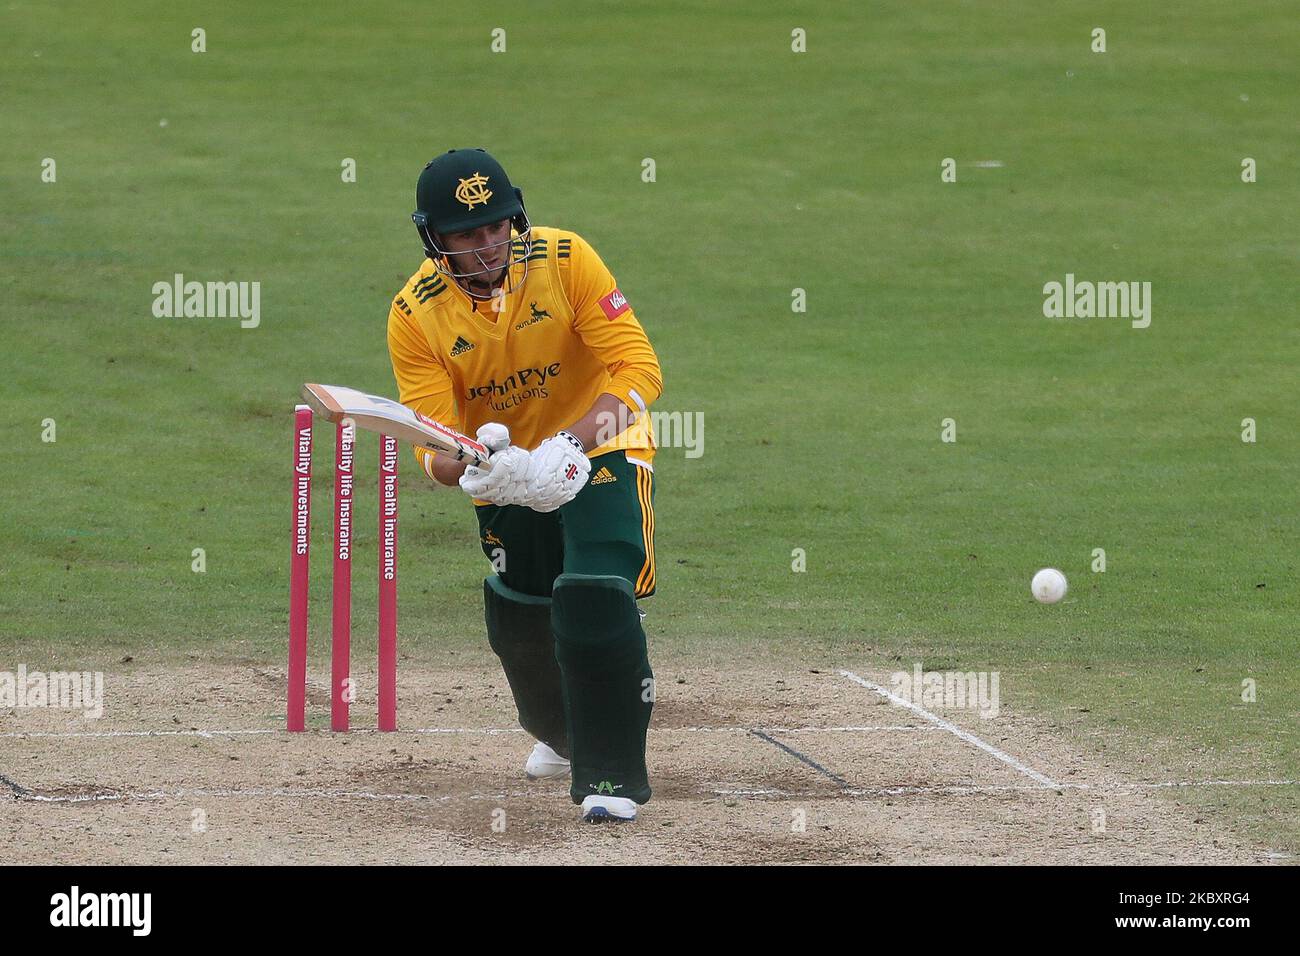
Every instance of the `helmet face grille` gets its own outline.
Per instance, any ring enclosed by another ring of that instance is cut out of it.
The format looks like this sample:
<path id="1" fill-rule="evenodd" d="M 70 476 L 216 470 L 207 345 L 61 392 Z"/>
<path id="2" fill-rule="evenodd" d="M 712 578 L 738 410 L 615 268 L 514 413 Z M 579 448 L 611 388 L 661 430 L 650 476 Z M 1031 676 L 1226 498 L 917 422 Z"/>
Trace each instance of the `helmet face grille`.
<path id="1" fill-rule="evenodd" d="M 454 252 L 459 257 L 469 255 L 477 259 L 478 268 L 460 271 L 453 267 L 451 257 L 453 252 L 443 247 L 437 240 L 437 234 L 427 226 L 417 222 L 417 229 L 424 243 L 424 252 L 439 273 L 458 282 L 463 291 L 471 298 L 482 301 L 492 301 L 498 294 L 507 295 L 522 288 L 527 276 L 531 246 L 531 225 L 525 212 L 512 219 L 512 234 L 504 240 Z M 504 284 L 495 292 L 482 293 L 474 290 L 468 280 L 498 273 L 504 270 Z M 506 264 L 502 266 L 488 267 L 484 258 L 485 253 L 490 259 L 503 245 L 508 247 Z"/>

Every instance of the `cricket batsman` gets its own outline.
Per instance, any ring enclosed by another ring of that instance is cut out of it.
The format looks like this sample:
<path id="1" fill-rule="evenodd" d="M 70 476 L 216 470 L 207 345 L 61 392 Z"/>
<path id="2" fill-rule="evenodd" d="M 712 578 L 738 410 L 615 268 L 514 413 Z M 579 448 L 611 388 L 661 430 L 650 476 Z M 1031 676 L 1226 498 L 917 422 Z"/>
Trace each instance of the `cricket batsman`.
<path id="1" fill-rule="evenodd" d="M 500 659 L 523 726 L 537 741 L 524 769 L 531 779 L 571 775 L 570 794 L 586 821 L 631 821 L 651 795 L 644 752 L 655 689 L 637 600 L 655 592 L 653 439 L 646 411 L 663 390 L 658 359 L 627 300 L 595 250 L 576 232 L 531 225 L 519 191 L 499 163 L 483 149 L 453 149 L 427 163 L 417 181 L 414 221 L 426 258 L 393 300 L 386 334 L 401 403 L 477 438 L 494 451 L 487 471 L 422 448 L 416 458 L 434 482 L 459 488 L 473 500 L 483 550 L 494 566 L 483 588 L 488 643 Z"/>

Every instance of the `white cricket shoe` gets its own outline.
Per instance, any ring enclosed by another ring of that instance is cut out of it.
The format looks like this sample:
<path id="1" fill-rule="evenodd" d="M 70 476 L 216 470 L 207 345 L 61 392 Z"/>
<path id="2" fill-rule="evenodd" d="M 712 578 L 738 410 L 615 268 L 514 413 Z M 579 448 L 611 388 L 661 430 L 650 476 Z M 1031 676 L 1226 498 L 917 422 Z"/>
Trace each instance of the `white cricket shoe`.
<path id="1" fill-rule="evenodd" d="M 562 757 L 544 742 L 536 743 L 525 764 L 525 773 L 528 779 L 534 780 L 545 779 L 566 775 L 570 772 L 570 761 Z"/>
<path id="2" fill-rule="evenodd" d="M 637 805 L 632 799 L 602 795 L 590 795 L 582 801 L 583 821 L 591 823 L 614 822 L 630 822 L 636 819 Z"/>

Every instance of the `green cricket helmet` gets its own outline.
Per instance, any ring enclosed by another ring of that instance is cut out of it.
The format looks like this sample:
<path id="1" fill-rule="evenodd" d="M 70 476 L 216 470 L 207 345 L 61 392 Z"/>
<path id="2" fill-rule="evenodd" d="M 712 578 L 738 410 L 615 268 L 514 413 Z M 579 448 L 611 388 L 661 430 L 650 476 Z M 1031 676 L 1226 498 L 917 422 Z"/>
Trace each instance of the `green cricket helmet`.
<path id="1" fill-rule="evenodd" d="M 416 189 L 417 210 L 411 215 L 422 241 L 425 255 L 432 260 L 439 271 L 453 278 L 470 279 L 505 268 L 513 288 L 513 266 L 526 264 L 530 226 L 520 189 L 513 187 L 502 165 L 483 148 L 450 150 L 430 161 L 419 176 Z M 439 237 L 509 219 L 521 243 L 511 239 L 464 251 L 475 254 L 484 268 L 477 271 L 455 272 Z M 480 254 L 502 244 L 510 246 L 507 266 L 488 270 Z M 491 299 L 466 289 L 472 297 Z"/>

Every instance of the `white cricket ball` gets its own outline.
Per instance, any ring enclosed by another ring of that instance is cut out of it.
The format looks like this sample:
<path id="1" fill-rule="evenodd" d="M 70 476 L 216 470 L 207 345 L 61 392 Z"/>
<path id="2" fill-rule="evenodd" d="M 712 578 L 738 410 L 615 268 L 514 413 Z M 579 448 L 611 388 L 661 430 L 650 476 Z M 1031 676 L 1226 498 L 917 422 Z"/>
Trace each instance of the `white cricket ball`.
<path id="1" fill-rule="evenodd" d="M 1036 600 L 1044 604 L 1053 604 L 1059 602 L 1065 595 L 1068 589 L 1067 579 L 1062 572 L 1054 568 L 1043 568 L 1034 575 L 1031 584 L 1031 592 Z"/>

